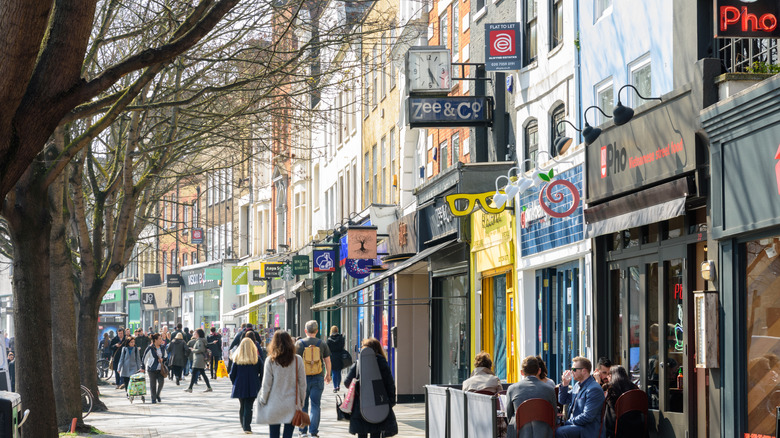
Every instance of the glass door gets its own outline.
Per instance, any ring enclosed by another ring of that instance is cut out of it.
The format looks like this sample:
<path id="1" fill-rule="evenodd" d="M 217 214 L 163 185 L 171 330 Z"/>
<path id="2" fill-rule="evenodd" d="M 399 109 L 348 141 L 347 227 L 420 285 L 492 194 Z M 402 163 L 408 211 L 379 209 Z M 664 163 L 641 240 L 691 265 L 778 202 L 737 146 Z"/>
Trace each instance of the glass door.
<path id="1" fill-rule="evenodd" d="M 547 365 L 550 377 L 555 380 L 559 379 L 563 372 L 570 367 L 572 359 L 580 354 L 579 331 L 579 261 L 537 271 L 536 276 L 536 301 L 537 349 Z"/>
<path id="2" fill-rule="evenodd" d="M 468 317 L 467 298 L 463 298 L 467 295 L 467 275 L 455 275 L 434 279 L 434 292 L 436 297 L 441 299 L 433 300 L 434 318 L 433 371 L 433 381 L 437 384 L 459 384 L 469 377 L 469 359 L 467 353 L 469 346 L 468 328 L 467 323 Z"/>

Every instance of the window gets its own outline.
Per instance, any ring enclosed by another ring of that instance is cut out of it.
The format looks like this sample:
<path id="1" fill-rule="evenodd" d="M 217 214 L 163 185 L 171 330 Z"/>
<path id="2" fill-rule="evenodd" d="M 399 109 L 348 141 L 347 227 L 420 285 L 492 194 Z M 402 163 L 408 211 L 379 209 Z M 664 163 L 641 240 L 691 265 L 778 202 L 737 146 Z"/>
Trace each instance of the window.
<path id="1" fill-rule="evenodd" d="M 167 229 L 167 211 L 166 198 L 164 195 L 161 202 L 162 217 L 162 221 L 161 225 L 163 229 Z"/>
<path id="2" fill-rule="evenodd" d="M 448 47 L 449 37 L 448 29 L 447 16 L 446 12 L 440 17 L 439 40 L 439 45 L 446 47 Z"/>
<path id="3" fill-rule="evenodd" d="M 207 231 L 206 254 L 205 253 L 206 259 L 207 260 L 211 260 L 213 257 L 212 250 L 213 252 L 213 229 L 208 227 Z"/>
<path id="4" fill-rule="evenodd" d="M 381 140 L 381 201 L 383 204 L 386 203 L 386 198 L 388 190 L 387 187 L 387 171 L 388 173 L 387 164 L 387 142 L 386 137 L 383 136 Z"/>
<path id="5" fill-rule="evenodd" d="M 395 65 L 391 57 L 388 63 L 389 64 L 390 78 L 390 88 L 391 90 L 395 87 L 396 83 L 396 76 Z M 395 44 L 396 38 L 396 31 L 395 24 L 392 24 L 390 31 L 390 39 L 389 43 L 391 47 Z M 389 50 L 392 52 L 392 49 Z"/>
<path id="6" fill-rule="evenodd" d="M 370 87 L 371 80 L 370 77 L 370 63 L 367 57 L 364 62 L 365 69 L 364 90 L 363 101 L 364 105 L 364 118 L 368 117 L 370 109 L 369 102 L 369 98 L 371 90 Z"/>
<path id="7" fill-rule="evenodd" d="M 398 170 L 396 161 L 397 152 L 396 154 L 395 145 L 396 145 L 395 138 L 396 133 L 394 128 L 392 128 L 389 135 L 390 161 L 390 178 L 393 182 L 393 186 L 391 191 L 390 200 L 391 204 L 396 202 L 395 193 L 397 189 L 397 174 Z"/>
<path id="8" fill-rule="evenodd" d="M 196 250 L 191 253 L 191 258 L 192 264 L 197 264 L 198 262 L 198 258 Z"/>
<path id="9" fill-rule="evenodd" d="M 594 15 L 595 19 L 598 19 L 602 16 L 611 11 L 612 4 L 612 0 L 595 0 L 595 11 Z"/>
<path id="10" fill-rule="evenodd" d="M 370 181 L 369 152 L 366 152 L 364 156 L 363 170 L 364 174 L 364 191 L 363 195 L 364 203 L 364 207 L 370 206 Z"/>
<path id="11" fill-rule="evenodd" d="M 476 5 L 476 10 L 478 11 L 482 10 L 485 6 L 485 0 L 477 0 Z"/>
<path id="12" fill-rule="evenodd" d="M 378 163 L 377 149 L 377 145 L 374 144 L 371 151 L 372 155 L 373 182 L 372 203 L 378 203 L 378 191 L 379 189 L 378 184 L 379 178 L 378 172 L 379 168 Z"/>
<path id="13" fill-rule="evenodd" d="M 528 65 L 536 59 L 537 53 L 537 7 L 536 0 L 524 0 L 525 4 L 525 64 Z"/>
<path id="14" fill-rule="evenodd" d="M 459 60 L 459 28 L 460 23 L 459 6 L 459 2 L 455 0 L 452 9 L 452 49 L 453 61 Z"/>
<path id="15" fill-rule="evenodd" d="M 192 203 L 192 227 L 194 228 L 198 227 L 199 223 L 198 216 L 199 213 L 197 199 Z"/>
<path id="16" fill-rule="evenodd" d="M 374 44 L 372 52 L 372 72 L 371 70 L 372 78 L 372 90 L 371 99 L 372 108 L 376 108 L 378 102 L 377 98 L 378 84 L 378 63 L 379 59 L 378 52 L 378 48 L 376 44 Z"/>
<path id="17" fill-rule="evenodd" d="M 387 44 L 385 32 L 381 34 L 381 49 L 379 63 L 381 67 L 381 95 L 383 100 L 386 96 L 387 92 L 387 70 L 386 72 L 387 63 L 385 61 L 387 50 Z"/>
<path id="18" fill-rule="evenodd" d="M 182 209 L 183 211 L 183 215 L 182 220 L 183 228 L 187 228 L 186 227 L 189 221 L 189 211 L 190 207 L 187 205 L 183 205 Z"/>
<path id="19" fill-rule="evenodd" d="M 607 114 L 611 114 L 614 106 L 614 91 L 611 77 L 596 86 L 596 104 Z M 599 117 L 597 125 L 604 123 L 606 121 L 603 115 L 597 111 L 598 117 Z"/>
<path id="20" fill-rule="evenodd" d="M 651 67 L 649 54 L 644 56 L 630 65 L 629 65 L 631 85 L 635 86 L 638 90 L 638 94 L 647 97 L 652 97 L 652 88 Z M 638 96 L 634 91 L 629 88 L 626 91 L 630 97 L 627 99 L 629 106 L 634 107 L 634 108 L 646 102 L 646 100 Z"/>
<path id="21" fill-rule="evenodd" d="M 440 173 L 447 169 L 448 165 L 448 155 L 447 148 L 448 144 L 447 140 L 445 140 L 439 144 L 439 167 Z"/>
<path id="22" fill-rule="evenodd" d="M 165 274 L 166 274 L 167 266 L 167 253 L 168 252 L 164 251 L 162 253 L 162 267 L 161 271 L 163 275 L 163 279 L 167 278 Z"/>
<path id="23" fill-rule="evenodd" d="M 211 189 L 213 185 L 213 180 L 212 182 L 213 177 L 212 174 L 208 174 L 207 177 L 206 189 L 207 195 L 207 204 L 208 206 L 212 205 L 212 193 Z"/>
<path id="24" fill-rule="evenodd" d="M 553 110 L 551 117 L 551 133 L 550 137 L 551 141 L 551 149 L 555 148 L 553 144 L 555 139 L 560 135 L 564 135 L 566 130 L 565 124 L 559 127 L 559 124 L 564 120 L 565 116 L 565 107 L 562 103 Z M 550 154 L 553 157 L 557 155 L 557 151 L 553 150 L 549 150 Z"/>
<path id="25" fill-rule="evenodd" d="M 352 177 L 351 184 L 352 190 L 355 195 L 350 197 L 350 201 L 351 205 L 350 212 L 358 210 L 358 203 L 360 198 L 358 196 L 359 185 L 358 180 L 357 165 L 356 160 L 353 159 L 352 166 Z"/>
<path id="26" fill-rule="evenodd" d="M 452 147 L 452 166 L 456 165 L 459 160 L 460 146 L 460 142 L 459 133 L 457 132 L 451 137 Z"/>
<path id="27" fill-rule="evenodd" d="M 320 180 L 319 165 L 315 165 L 313 171 L 313 187 L 318 188 L 319 188 Z M 314 195 L 316 196 L 313 196 L 313 209 L 316 210 L 318 209 L 320 204 L 318 195 Z"/>
<path id="28" fill-rule="evenodd" d="M 551 28 L 550 37 L 550 49 L 552 49 L 563 43 L 563 0 L 550 0 L 550 30 Z"/>
<path id="29" fill-rule="evenodd" d="M 535 167 L 538 150 L 538 124 L 536 119 L 529 121 L 525 129 L 525 152 L 524 159 L 532 161 L 529 162 L 525 162 L 525 171 L 528 171 Z"/>

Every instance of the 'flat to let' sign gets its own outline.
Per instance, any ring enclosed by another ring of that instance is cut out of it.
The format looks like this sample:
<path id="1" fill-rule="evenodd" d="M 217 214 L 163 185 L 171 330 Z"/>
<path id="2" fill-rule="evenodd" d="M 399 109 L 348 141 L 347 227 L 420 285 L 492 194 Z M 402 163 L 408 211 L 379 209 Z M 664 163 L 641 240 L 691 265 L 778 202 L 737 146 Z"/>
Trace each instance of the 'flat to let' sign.
<path id="1" fill-rule="evenodd" d="M 492 120 L 492 100 L 486 97 L 454 96 L 452 97 L 412 97 L 408 98 L 409 121 L 410 127 L 473 126 L 480 126 L 490 124 Z"/>
<path id="2" fill-rule="evenodd" d="M 769 38 L 780 38 L 780 0 L 716 0 L 715 21 L 716 37 L 746 37 Z"/>

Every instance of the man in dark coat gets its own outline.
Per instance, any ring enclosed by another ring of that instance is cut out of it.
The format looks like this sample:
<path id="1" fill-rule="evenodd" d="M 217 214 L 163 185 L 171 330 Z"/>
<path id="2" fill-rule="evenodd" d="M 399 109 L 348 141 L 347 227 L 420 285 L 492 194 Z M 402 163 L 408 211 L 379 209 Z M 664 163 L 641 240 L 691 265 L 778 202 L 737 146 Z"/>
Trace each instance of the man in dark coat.
<path id="1" fill-rule="evenodd" d="M 210 330 L 210 333 L 207 338 L 207 347 L 211 354 L 210 369 L 211 367 L 211 378 L 215 379 L 217 378 L 216 374 L 219 361 L 222 360 L 222 339 L 220 335 L 216 332 L 216 328 L 212 327 Z"/>
<path id="2" fill-rule="evenodd" d="M 184 336 L 182 329 L 182 325 L 183 324 L 179 323 L 176 325 L 176 329 L 171 335 L 171 339 L 175 339 L 177 334 L 180 333 Z M 185 339 L 184 339 L 186 343 L 189 340 Z"/>
<path id="3" fill-rule="evenodd" d="M 110 347 L 113 360 L 112 364 L 114 364 L 112 368 L 115 372 L 116 386 L 119 387 L 121 383 L 121 378 L 118 371 L 119 360 L 121 352 L 121 345 L 124 339 L 125 332 L 123 327 L 119 327 L 117 334 L 112 340 L 110 344 Z"/>
<path id="4" fill-rule="evenodd" d="M 135 339 L 136 347 L 138 347 L 139 352 L 145 352 L 150 343 L 150 340 L 148 336 L 146 336 L 142 328 L 138 328 L 136 331 L 136 335 Z"/>

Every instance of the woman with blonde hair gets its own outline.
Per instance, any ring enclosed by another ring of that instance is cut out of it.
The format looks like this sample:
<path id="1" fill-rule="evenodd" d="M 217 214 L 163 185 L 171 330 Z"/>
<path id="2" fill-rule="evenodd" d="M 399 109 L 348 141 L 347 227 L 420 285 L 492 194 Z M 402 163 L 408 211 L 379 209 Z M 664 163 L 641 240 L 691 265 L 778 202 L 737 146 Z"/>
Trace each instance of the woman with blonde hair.
<path id="1" fill-rule="evenodd" d="M 307 384 L 303 359 L 296 354 L 296 350 L 291 335 L 285 331 L 278 330 L 274 334 L 268 350 L 268 355 L 264 367 L 263 383 L 258 398 L 257 424 L 269 424 L 270 438 L 279 438 L 282 423 L 284 425 L 283 438 L 291 438 L 295 429 L 291 423 L 297 407 L 302 406 L 305 397 Z"/>
<path id="2" fill-rule="evenodd" d="M 240 403 L 239 414 L 242 428 L 246 434 L 252 433 L 251 426 L 253 411 L 253 405 L 260 389 L 258 376 L 259 370 L 259 365 L 257 348 L 254 342 L 248 338 L 244 338 L 231 358 L 233 364 L 230 371 L 229 376 L 233 385 L 231 398 L 238 398 Z"/>

